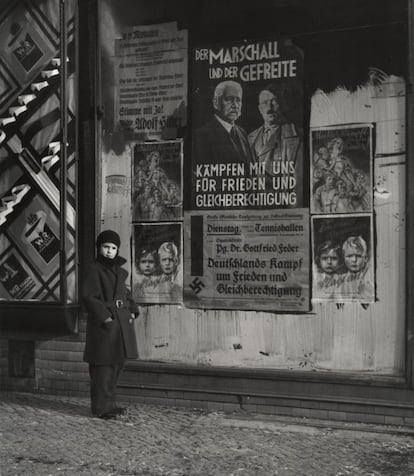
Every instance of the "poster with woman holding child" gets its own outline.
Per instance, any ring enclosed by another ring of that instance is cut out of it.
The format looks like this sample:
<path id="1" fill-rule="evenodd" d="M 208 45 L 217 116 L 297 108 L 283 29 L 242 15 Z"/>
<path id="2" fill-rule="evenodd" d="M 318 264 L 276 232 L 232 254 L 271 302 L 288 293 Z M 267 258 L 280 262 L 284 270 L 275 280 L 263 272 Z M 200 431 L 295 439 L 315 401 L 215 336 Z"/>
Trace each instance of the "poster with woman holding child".
<path id="1" fill-rule="evenodd" d="M 356 216 L 330 216 L 312 218 L 313 236 L 313 299 L 318 300 L 331 300 L 339 302 L 352 301 L 364 303 L 374 302 L 375 298 L 374 273 L 374 258 L 372 222 L 371 214 Z"/>
<path id="2" fill-rule="evenodd" d="M 132 283 L 133 295 L 137 303 L 182 303 L 182 239 L 181 223 L 163 223 L 161 224 L 137 224 L 133 226 L 133 262 Z"/>
<path id="3" fill-rule="evenodd" d="M 372 190 L 372 124 L 319 128 L 311 130 L 311 213 L 317 214 L 336 213 L 358 213 L 371 212 L 373 207 Z"/>
<path id="4" fill-rule="evenodd" d="M 182 221 L 183 211 L 182 176 L 182 139 L 173 141 L 151 142 L 136 143 L 133 147 L 132 193 L 132 213 L 133 221 L 149 222 L 166 221 Z"/>

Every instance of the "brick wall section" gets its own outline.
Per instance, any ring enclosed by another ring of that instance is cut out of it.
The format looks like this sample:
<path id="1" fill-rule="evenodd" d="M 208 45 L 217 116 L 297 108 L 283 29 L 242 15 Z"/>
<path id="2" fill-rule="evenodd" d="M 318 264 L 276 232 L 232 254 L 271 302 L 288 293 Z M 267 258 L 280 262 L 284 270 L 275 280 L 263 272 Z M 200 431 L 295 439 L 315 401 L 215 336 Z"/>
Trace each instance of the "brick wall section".
<path id="1" fill-rule="evenodd" d="M 180 406 L 232 412 L 238 411 L 263 414 L 289 416 L 324 420 L 410 427 L 414 429 L 414 404 L 411 408 L 383 407 L 367 403 L 363 404 L 331 402 L 296 398 L 270 397 L 243 397 L 224 393 L 207 395 L 201 391 L 173 391 L 163 388 L 148 387 L 144 384 L 130 386 L 122 382 L 118 391 L 119 399 L 133 403 L 143 403 L 173 406 Z M 86 322 L 80 321 L 78 334 L 44 341 L 37 341 L 35 345 L 35 378 L 11 378 L 8 373 L 8 341 L 0 338 L 0 389 L 20 391 L 28 391 L 71 396 L 89 397 L 89 378 L 87 365 L 82 359 L 84 346 Z M 136 374 L 134 380 L 139 383 L 140 375 Z"/>
<path id="2" fill-rule="evenodd" d="M 236 397 L 210 394 L 207 401 L 205 395 L 188 392 L 181 393 L 162 390 L 134 389 L 121 388 L 118 393 L 120 398 L 131 403 L 172 406 L 178 406 L 229 412 L 237 412 L 298 418 L 335 422 L 340 422 L 360 424 L 386 425 L 410 428 L 414 428 L 414 408 L 408 409 L 385 408 L 367 404 L 355 405 L 357 411 L 349 411 L 349 405 L 341 403 L 318 402 L 294 400 L 288 405 L 286 400 L 271 398 L 250 399 L 255 403 L 240 403 Z"/>
<path id="3" fill-rule="evenodd" d="M 88 366 L 83 360 L 83 354 L 85 335 L 85 321 L 81 320 L 79 326 L 79 333 L 75 335 L 36 343 L 36 390 L 45 393 L 54 393 L 77 396 L 87 396 L 89 393 L 89 383 Z"/>
<path id="4" fill-rule="evenodd" d="M 0 339 L 0 388 L 5 388 L 10 390 L 31 391 L 36 391 L 44 393 L 61 394 L 72 396 L 89 396 L 89 383 L 88 366 L 83 360 L 83 354 L 86 324 L 83 319 L 79 324 L 79 330 L 78 334 L 42 341 L 35 341 L 35 379 L 11 378 L 8 374 L 8 340 Z"/>

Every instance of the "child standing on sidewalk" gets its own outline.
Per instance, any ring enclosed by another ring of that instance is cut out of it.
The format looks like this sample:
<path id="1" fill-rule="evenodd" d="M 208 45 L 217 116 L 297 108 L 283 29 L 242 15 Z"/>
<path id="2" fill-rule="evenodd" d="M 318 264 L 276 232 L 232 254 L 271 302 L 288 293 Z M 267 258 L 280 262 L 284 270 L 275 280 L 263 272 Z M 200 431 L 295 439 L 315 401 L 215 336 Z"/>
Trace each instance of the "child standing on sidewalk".
<path id="1" fill-rule="evenodd" d="M 96 260 L 90 265 L 86 273 L 82 289 L 82 303 L 88 315 L 87 319 L 86 342 L 84 353 L 84 361 L 89 362 L 91 409 L 93 414 L 99 418 L 112 419 L 125 412 L 125 408 L 116 407 L 116 386 L 126 359 L 133 359 L 138 358 L 134 325 L 134 320 L 139 314 L 138 308 L 125 284 L 128 274 L 126 270 L 120 267 L 127 261 L 118 255 L 120 244 L 120 236 L 112 230 L 106 230 L 99 234 L 96 242 L 97 252 Z"/>

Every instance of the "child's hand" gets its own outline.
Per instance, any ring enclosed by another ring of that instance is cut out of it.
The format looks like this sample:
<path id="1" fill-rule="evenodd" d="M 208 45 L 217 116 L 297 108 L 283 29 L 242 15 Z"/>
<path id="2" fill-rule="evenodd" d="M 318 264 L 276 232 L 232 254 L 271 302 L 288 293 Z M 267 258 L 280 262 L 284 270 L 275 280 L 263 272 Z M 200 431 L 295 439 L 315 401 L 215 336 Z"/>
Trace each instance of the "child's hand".
<path id="1" fill-rule="evenodd" d="M 109 318 L 106 318 L 104 322 L 107 323 L 112 321 L 112 317 L 107 317 Z"/>
<path id="2" fill-rule="evenodd" d="M 138 316 L 138 314 L 131 312 L 130 314 L 131 318 L 129 320 L 130 323 L 134 322 L 134 321 Z"/>

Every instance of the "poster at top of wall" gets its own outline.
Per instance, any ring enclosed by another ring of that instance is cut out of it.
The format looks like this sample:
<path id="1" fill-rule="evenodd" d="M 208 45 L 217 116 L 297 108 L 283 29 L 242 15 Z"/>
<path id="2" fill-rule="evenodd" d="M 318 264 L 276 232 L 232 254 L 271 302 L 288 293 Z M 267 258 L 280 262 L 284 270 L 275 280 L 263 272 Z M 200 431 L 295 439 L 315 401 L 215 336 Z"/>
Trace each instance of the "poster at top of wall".
<path id="1" fill-rule="evenodd" d="M 193 51 L 192 66 L 192 168 L 193 172 L 192 209 L 219 209 L 223 207 L 234 209 L 281 208 L 300 208 L 303 204 L 303 64 L 302 52 L 290 40 L 271 40 L 249 41 L 197 48 Z"/>
<path id="2" fill-rule="evenodd" d="M 245 309 L 284 312 L 305 312 L 309 310 L 309 213 L 303 203 L 303 54 L 290 40 L 251 40 L 194 48 L 192 55 L 192 147 L 191 162 L 192 180 L 186 196 L 189 210 L 185 214 L 185 266 L 184 299 L 187 306 L 211 309 Z"/>
<path id="3" fill-rule="evenodd" d="M 179 136 L 179 130 L 186 125 L 188 50 L 188 30 L 178 30 L 176 22 L 160 24 L 133 27 L 123 30 L 122 38 L 115 40 L 116 69 L 115 110 L 115 117 L 117 121 L 117 129 L 124 131 L 131 140 L 173 139 Z"/>

